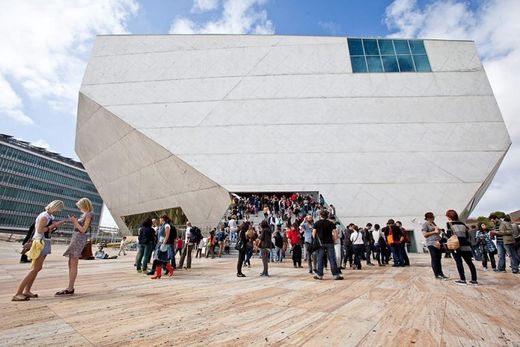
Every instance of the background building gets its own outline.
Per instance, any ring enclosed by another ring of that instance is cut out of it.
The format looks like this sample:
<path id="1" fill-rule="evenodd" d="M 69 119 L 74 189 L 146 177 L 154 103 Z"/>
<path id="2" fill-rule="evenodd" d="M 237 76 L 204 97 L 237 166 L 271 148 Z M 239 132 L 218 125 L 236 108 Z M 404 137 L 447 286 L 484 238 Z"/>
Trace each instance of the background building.
<path id="1" fill-rule="evenodd" d="M 80 163 L 22 141 L 17 140 L 8 135 L 0 134 L 0 230 L 9 231 L 27 231 L 37 216 L 50 201 L 58 199 L 64 201 L 65 209 L 57 216 L 60 220 L 70 214 L 78 216 L 80 213 L 75 204 L 81 197 L 88 197 L 93 202 L 95 215 L 93 226 L 96 227 L 99 223 L 103 202 L 87 173 Z M 69 223 L 68 227 L 73 228 Z"/>
<path id="2" fill-rule="evenodd" d="M 170 35 L 136 36 L 98 36 L 80 90 L 76 145 L 77 152 L 119 226 L 124 230 L 122 218 L 146 212 L 181 207 L 187 217 L 200 226 L 214 226 L 228 208 L 230 192 L 319 192 L 335 207 L 342 223 L 385 223 L 390 218 L 401 220 L 407 229 L 418 229 L 426 211 L 433 211 L 442 220 L 446 209 L 455 208 L 464 217 L 469 215 L 490 184 L 511 142 L 474 44 L 469 41 L 370 39 L 323 37 L 223 35 Z M 416 248 L 420 247 L 423 236 L 416 232 Z"/>

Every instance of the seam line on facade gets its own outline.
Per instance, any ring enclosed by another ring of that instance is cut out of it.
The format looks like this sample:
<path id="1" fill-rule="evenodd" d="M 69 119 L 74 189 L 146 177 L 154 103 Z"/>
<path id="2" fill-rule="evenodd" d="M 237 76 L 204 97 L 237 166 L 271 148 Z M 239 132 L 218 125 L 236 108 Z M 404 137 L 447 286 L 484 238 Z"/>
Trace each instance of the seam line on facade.
<path id="1" fill-rule="evenodd" d="M 460 69 L 462 70 L 444 71 L 420 72 L 377 72 L 355 73 L 346 71 L 330 72 L 323 73 L 315 72 L 301 73 L 259 74 L 252 74 L 249 72 L 244 75 L 234 75 L 212 76 L 196 77 L 176 78 L 164 79 L 142 80 L 96 83 L 83 83 L 82 86 L 116 85 L 133 84 L 160 82 L 178 81 L 201 80 L 207 80 L 231 78 L 244 78 L 248 77 L 252 78 L 290 76 L 339 76 L 346 75 L 350 76 L 352 75 L 356 76 L 360 74 L 364 76 L 371 75 L 385 76 L 390 75 L 400 76 L 411 75 L 422 75 L 433 74 L 458 73 L 479 72 L 482 70 L 474 69 Z M 267 56 L 266 54 L 257 64 L 258 64 Z M 258 65 L 255 65 L 251 70 L 255 68 Z"/>
<path id="2" fill-rule="evenodd" d="M 146 126 L 137 128 L 142 130 L 169 129 L 198 128 L 216 128 L 239 127 L 255 127 L 259 126 L 266 127 L 293 126 L 316 126 L 318 123 L 280 123 L 272 124 L 258 123 L 238 124 L 228 123 L 226 124 L 191 125 L 185 125 L 166 127 L 168 126 L 146 127 Z M 346 123 L 334 122 L 329 122 L 326 124 L 319 124 L 322 126 L 354 125 L 411 125 L 434 124 L 491 124 L 495 123 L 500 124 L 504 122 L 492 120 L 484 120 L 480 121 L 467 121 L 463 122 L 459 121 L 425 121 L 403 122 L 382 122 L 378 121 L 370 122 L 350 122 Z"/>
<path id="3" fill-rule="evenodd" d="M 320 100 L 329 99 L 388 99 L 411 98 L 429 98 L 452 97 L 493 97 L 493 94 L 483 94 L 461 95 L 449 94 L 451 95 L 419 95 L 397 96 L 342 96 L 320 97 L 294 97 L 260 98 L 224 99 L 208 99 L 200 101 L 192 100 L 169 102 L 156 102 L 134 103 L 104 104 L 105 108 L 117 106 L 128 106 L 151 105 L 160 104 L 158 105 L 171 104 L 198 103 L 206 102 L 249 101 L 259 100 L 257 101 L 276 100 L 311 100 L 322 99 Z"/>

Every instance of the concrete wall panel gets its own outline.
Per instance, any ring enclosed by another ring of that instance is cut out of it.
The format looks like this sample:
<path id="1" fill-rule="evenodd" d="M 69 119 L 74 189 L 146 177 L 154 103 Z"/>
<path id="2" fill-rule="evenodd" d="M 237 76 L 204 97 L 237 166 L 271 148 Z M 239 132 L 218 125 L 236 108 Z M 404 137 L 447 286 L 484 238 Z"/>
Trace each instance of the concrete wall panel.
<path id="1" fill-rule="evenodd" d="M 181 205 L 187 216 L 202 225 L 216 224 L 229 200 L 228 192 L 318 191 L 334 204 L 342 221 L 384 223 L 389 217 L 401 219 L 407 228 L 416 229 L 426 210 L 441 216 L 450 207 L 462 212 L 482 196 L 510 144 L 510 139 L 473 42 L 459 41 L 424 40 L 433 73 L 352 73 L 345 37 L 320 37 L 222 35 L 154 35 L 148 36 L 98 36 L 82 86 L 78 114 L 77 151 L 112 213 L 117 216 Z"/>

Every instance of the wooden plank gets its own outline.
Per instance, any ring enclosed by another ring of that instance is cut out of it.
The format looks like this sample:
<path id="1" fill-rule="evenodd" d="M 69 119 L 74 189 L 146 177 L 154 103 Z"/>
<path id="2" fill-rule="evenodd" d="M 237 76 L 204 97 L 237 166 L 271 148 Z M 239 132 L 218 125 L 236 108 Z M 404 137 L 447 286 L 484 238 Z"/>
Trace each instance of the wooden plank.
<path id="1" fill-rule="evenodd" d="M 483 345 L 520 346 L 518 323 L 520 316 L 520 275 L 478 272 L 481 286 L 457 286 L 451 281 L 440 281 L 433 278 L 428 255 L 410 255 L 412 268 L 367 267 L 360 271 L 343 270 L 345 281 L 333 281 L 330 272 L 325 272 L 324 281 L 315 281 L 306 269 L 294 269 L 290 261 L 270 264 L 271 278 L 258 277 L 262 263 L 255 256 L 252 260 L 252 268 L 243 268 L 247 278 L 236 278 L 236 258 L 227 256 L 217 259 L 195 259 L 191 271 L 177 270 L 173 276 L 154 281 L 145 275 L 136 273 L 133 264 L 135 253 L 115 260 L 103 261 L 81 261 L 75 295 L 71 297 L 54 297 L 55 292 L 64 288 L 67 282 L 67 261 L 62 255 L 65 246 L 55 246 L 32 290 L 41 296 L 28 302 L 10 302 L 16 287 L 28 270 L 28 264 L 18 264 L 17 244 L 0 241 L 0 345 L 79 345 L 128 346 L 147 345 L 168 346 L 173 345 L 264 346 L 306 346 L 339 345 L 379 346 Z M 457 273 L 452 259 L 442 259 L 445 272 L 456 278 Z"/>

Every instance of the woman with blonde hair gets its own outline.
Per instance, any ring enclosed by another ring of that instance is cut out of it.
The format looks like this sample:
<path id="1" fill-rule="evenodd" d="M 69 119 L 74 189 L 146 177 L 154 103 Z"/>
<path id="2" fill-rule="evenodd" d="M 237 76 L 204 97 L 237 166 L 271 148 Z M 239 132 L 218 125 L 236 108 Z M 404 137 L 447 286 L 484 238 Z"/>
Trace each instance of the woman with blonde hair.
<path id="1" fill-rule="evenodd" d="M 14 297 L 13 296 L 12 301 L 26 301 L 32 298 L 37 298 L 38 294 L 31 293 L 31 288 L 39 272 L 43 268 L 43 263 L 47 255 L 51 253 L 51 232 L 55 231 L 57 228 L 66 222 L 65 220 L 61 221 L 54 221 L 54 214 L 59 212 L 63 209 L 64 205 L 61 200 L 54 200 L 45 207 L 45 211 L 39 214 L 35 222 L 35 230 L 33 238 L 35 248 L 38 242 L 42 247 L 40 252 L 37 257 L 33 254 L 32 263 L 32 267 L 30 271 L 21 282 Z"/>
<path id="2" fill-rule="evenodd" d="M 93 220 L 93 206 L 91 202 L 88 198 L 81 198 L 76 204 L 82 213 L 79 219 L 73 215 L 69 216 L 70 221 L 74 226 L 74 231 L 69 246 L 63 255 L 69 257 L 68 263 L 69 271 L 69 283 L 67 288 L 56 293 L 57 296 L 64 295 L 70 295 L 74 294 L 74 284 L 77 276 L 79 259 L 87 242 L 87 232 L 90 228 Z"/>

